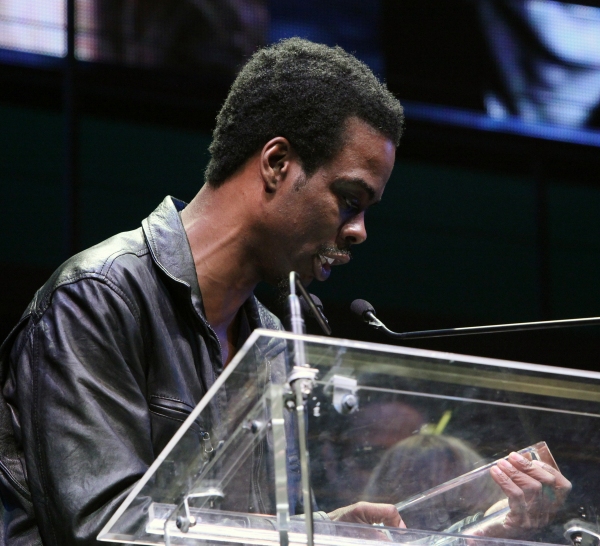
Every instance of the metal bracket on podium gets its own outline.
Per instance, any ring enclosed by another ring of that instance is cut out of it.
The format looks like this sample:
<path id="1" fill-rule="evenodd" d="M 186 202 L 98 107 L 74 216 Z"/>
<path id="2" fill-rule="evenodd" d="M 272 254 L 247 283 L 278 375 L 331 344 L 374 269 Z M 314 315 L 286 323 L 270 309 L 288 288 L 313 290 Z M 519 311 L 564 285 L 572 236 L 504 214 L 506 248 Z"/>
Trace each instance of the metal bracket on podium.
<path id="1" fill-rule="evenodd" d="M 196 526 L 196 519 L 190 514 L 189 499 L 207 499 L 210 507 L 212 508 L 217 502 L 221 502 L 224 498 L 224 492 L 218 487 L 209 487 L 198 492 L 186 496 L 183 503 L 185 514 L 177 517 L 176 522 L 177 528 L 184 533 L 188 532 L 190 527 Z"/>
<path id="2" fill-rule="evenodd" d="M 574 525 L 568 529 L 564 534 L 565 538 L 569 539 L 574 546 L 600 546 L 600 534 L 582 526 L 578 525 Z"/>
<path id="3" fill-rule="evenodd" d="M 339 375 L 333 375 L 329 380 L 325 388 L 325 393 L 332 393 L 333 404 L 338 413 L 345 415 L 352 413 L 358 410 L 359 404 L 358 398 L 356 392 L 358 388 L 357 381 L 355 378 Z"/>

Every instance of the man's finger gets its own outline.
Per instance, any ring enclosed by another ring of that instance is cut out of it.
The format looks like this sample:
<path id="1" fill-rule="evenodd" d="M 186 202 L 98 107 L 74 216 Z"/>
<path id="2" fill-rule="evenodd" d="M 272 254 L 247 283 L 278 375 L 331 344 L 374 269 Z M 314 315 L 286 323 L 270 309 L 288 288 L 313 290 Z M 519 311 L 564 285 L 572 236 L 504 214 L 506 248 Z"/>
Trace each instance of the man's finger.
<path id="1" fill-rule="evenodd" d="M 523 490 L 527 501 L 535 500 L 542 493 L 542 484 L 551 479 L 554 480 L 554 477 L 549 474 L 544 477 L 545 482 L 542 482 L 542 473 L 546 474 L 545 471 L 536 468 L 532 473 L 527 466 L 529 474 L 521 470 L 527 467 L 523 463 L 520 470 L 517 465 L 505 460 L 499 460 L 497 465 L 517 486 Z"/>
<path id="2" fill-rule="evenodd" d="M 562 475 L 559 470 L 547 464 L 540 461 L 532 461 L 514 452 L 508 456 L 509 461 L 522 473 L 539 482 L 542 486 L 541 492 L 544 496 L 545 501 L 553 506 L 560 506 L 564 501 L 568 495 L 572 487 L 570 481 Z M 516 477 L 516 484 L 521 485 L 519 481 L 520 477 Z M 522 484 L 528 484 L 524 480 Z M 515 481 L 513 477 L 510 478 Z"/>
<path id="3" fill-rule="evenodd" d="M 554 482 L 550 490 L 546 488 L 544 491 L 546 495 L 551 493 L 555 495 L 554 504 L 558 506 L 562 505 L 564 501 L 569 494 L 572 488 L 572 484 L 561 472 L 549 465 L 540 461 L 534 461 L 533 465 L 554 476 Z"/>
<path id="4" fill-rule="evenodd" d="M 527 510 L 527 504 L 523 490 L 512 481 L 509 476 L 502 471 L 497 465 L 490 469 L 490 473 L 495 482 L 499 485 L 502 490 L 507 497 L 510 510 L 506 520 L 509 525 L 523 527 L 527 528 L 529 521 Z"/>
<path id="5" fill-rule="evenodd" d="M 393 505 L 374 503 L 357 503 L 364 511 L 366 521 L 372 524 L 376 523 L 380 523 L 386 526 L 395 527 L 406 527 L 397 509 Z"/>
<path id="6" fill-rule="evenodd" d="M 522 490 L 527 509 L 527 513 L 529 524 L 536 526 L 544 525 L 547 521 L 553 505 L 543 494 L 543 488 L 547 487 L 538 480 L 531 476 L 518 470 L 509 461 L 503 460 L 498 462 L 498 466 L 510 479 L 514 484 Z"/>
<path id="7" fill-rule="evenodd" d="M 337 509 L 329 514 L 330 519 L 334 521 L 339 521 L 370 524 L 384 524 L 385 526 L 407 528 L 403 521 L 395 506 L 389 504 L 360 502 L 349 506 Z"/>

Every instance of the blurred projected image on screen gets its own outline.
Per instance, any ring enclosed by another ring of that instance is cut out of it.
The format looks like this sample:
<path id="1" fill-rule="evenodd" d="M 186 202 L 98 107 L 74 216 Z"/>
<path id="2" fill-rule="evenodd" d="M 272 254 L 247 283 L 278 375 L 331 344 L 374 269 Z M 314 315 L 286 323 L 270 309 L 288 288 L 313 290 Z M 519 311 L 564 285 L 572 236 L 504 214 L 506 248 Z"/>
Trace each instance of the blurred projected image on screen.
<path id="1" fill-rule="evenodd" d="M 0 48 L 32 53 L 56 56 L 64 56 L 66 49 L 65 21 L 66 17 L 65 0 L 0 0 Z"/>
<path id="2" fill-rule="evenodd" d="M 214 69 L 234 73 L 255 50 L 266 44 L 269 18 L 267 0 L 159 0 L 151 2 L 132 2 L 128 0 L 76 0 L 76 55 L 79 60 L 159 69 L 180 70 Z M 0 0 L 0 49 L 60 57 L 66 55 L 66 0 Z"/>
<path id="3" fill-rule="evenodd" d="M 491 117 L 500 118 L 516 115 L 526 122 L 539 122 L 574 127 L 599 126 L 600 84 L 600 8 L 548 0 L 478 0 L 477 4 L 487 39 L 498 67 L 500 86 L 487 92 L 485 98 L 486 110 Z"/>

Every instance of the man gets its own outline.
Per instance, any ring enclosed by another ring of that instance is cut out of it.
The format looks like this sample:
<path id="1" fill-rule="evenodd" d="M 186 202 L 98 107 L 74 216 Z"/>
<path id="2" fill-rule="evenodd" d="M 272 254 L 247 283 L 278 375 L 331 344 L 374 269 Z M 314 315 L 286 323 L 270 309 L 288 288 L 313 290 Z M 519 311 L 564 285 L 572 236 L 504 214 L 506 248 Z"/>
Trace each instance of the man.
<path id="1" fill-rule="evenodd" d="M 169 197 L 133 232 L 120 234 L 74 257 L 61 266 L 38 293 L 0 351 L 0 377 L 4 391 L 0 415 L 0 492 L 4 503 L 2 537 L 6 544 L 94 544 L 98 532 L 232 358 L 254 327 L 280 328 L 280 322 L 255 300 L 252 291 L 259 281 L 277 283 L 295 269 L 305 282 L 328 279 L 332 266 L 348 262 L 352 245 L 365 241 L 364 212 L 381 198 L 393 166 L 404 120 L 400 104 L 363 64 L 341 50 L 292 39 L 258 52 L 240 72 L 217 119 L 204 186 L 188 206 Z M 331 519 L 401 526 L 394 506 L 361 503 L 332 512 Z M 525 469 L 518 476 L 537 482 Z M 199 436 L 210 423 L 198 423 Z M 519 480 L 508 480 L 519 491 Z"/>

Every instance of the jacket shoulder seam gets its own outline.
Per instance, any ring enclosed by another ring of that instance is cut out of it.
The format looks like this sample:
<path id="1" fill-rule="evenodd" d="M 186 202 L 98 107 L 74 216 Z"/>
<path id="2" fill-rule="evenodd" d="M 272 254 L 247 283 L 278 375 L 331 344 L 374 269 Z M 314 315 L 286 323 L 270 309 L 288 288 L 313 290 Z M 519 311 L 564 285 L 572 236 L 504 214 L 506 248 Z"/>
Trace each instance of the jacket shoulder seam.
<path id="1" fill-rule="evenodd" d="M 127 254 L 133 255 L 139 258 L 149 253 L 147 246 L 146 248 L 142 248 L 136 251 L 130 250 L 124 252 L 121 251 L 117 256 L 114 255 L 118 253 L 114 253 L 108 257 L 103 265 L 102 270 L 103 270 L 107 262 L 110 260 L 110 264 L 107 266 L 106 271 L 102 274 L 106 277 L 108 277 L 111 270 L 117 259 Z"/>
<path id="2" fill-rule="evenodd" d="M 53 295 L 58 289 L 71 284 L 75 284 L 79 282 L 88 281 L 94 281 L 105 285 L 115 293 L 126 305 L 134 317 L 139 327 L 141 324 L 141 315 L 133 302 L 121 288 L 114 282 L 104 276 L 97 273 L 89 273 L 85 276 L 79 277 L 75 276 L 57 285 L 44 299 L 39 312 L 35 314 L 35 324 L 28 329 L 28 333 L 42 318 L 45 313 L 48 309 Z"/>
<path id="3" fill-rule="evenodd" d="M 131 250 L 123 249 L 121 248 L 108 255 L 103 262 L 100 271 L 100 275 L 106 276 L 110 270 L 116 258 L 122 255 L 128 254 L 132 253 Z M 110 265 L 106 265 L 110 263 Z M 106 272 L 105 270 L 106 267 Z"/>
<path id="4" fill-rule="evenodd" d="M 149 252 L 147 248 L 136 251 L 125 249 L 120 249 L 112 253 L 104 259 L 99 269 L 95 270 L 82 271 L 74 272 L 68 275 L 61 277 L 59 282 L 56 283 L 32 310 L 31 314 L 43 314 L 57 289 L 65 285 L 88 279 L 103 280 L 107 281 L 109 272 L 116 258 L 123 255 L 131 254 L 139 257 Z M 110 266 L 106 266 L 110 260 Z"/>

